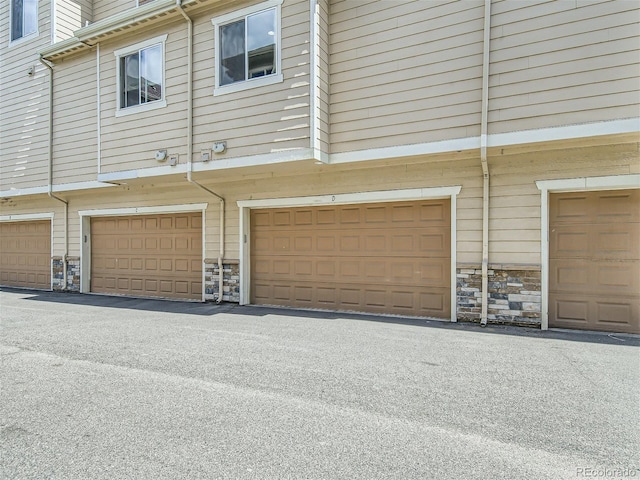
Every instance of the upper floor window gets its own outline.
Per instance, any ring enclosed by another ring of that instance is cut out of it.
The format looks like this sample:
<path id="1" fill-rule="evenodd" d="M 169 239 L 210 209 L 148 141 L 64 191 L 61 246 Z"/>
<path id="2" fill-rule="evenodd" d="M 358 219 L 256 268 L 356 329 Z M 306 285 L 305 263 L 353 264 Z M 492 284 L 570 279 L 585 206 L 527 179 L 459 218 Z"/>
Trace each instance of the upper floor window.
<path id="1" fill-rule="evenodd" d="M 282 81 L 280 62 L 280 13 L 282 0 L 272 0 L 233 13 L 212 19 L 215 28 L 216 48 L 216 81 L 214 95 Z"/>
<path id="2" fill-rule="evenodd" d="M 14 41 L 37 32 L 38 26 L 38 0 L 11 0 L 11 41 Z"/>
<path id="3" fill-rule="evenodd" d="M 118 108 L 117 115 L 122 115 L 148 109 L 166 106 L 166 102 L 164 94 L 164 45 L 166 41 L 167 34 L 114 52 L 117 59 L 118 97 Z"/>

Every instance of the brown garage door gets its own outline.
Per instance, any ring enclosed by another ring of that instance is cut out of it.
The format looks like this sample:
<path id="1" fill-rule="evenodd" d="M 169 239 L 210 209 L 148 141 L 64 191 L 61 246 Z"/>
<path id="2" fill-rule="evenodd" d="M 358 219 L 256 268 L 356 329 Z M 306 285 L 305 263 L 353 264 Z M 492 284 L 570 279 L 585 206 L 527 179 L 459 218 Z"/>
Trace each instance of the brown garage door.
<path id="1" fill-rule="evenodd" d="M 51 289 L 51 224 L 49 220 L 44 221 L 4 222 L 0 223 L 0 284 L 4 285 L 42 289 Z"/>
<path id="2" fill-rule="evenodd" d="M 251 214 L 251 302 L 261 304 L 445 318 L 450 319 L 450 200 L 433 201 L 253 210 Z"/>
<path id="3" fill-rule="evenodd" d="M 554 194 L 550 195 L 550 236 L 549 325 L 555 327 L 640 333 L 640 190 L 624 190 Z"/>
<path id="4" fill-rule="evenodd" d="M 202 299 L 202 222 L 201 213 L 191 213 L 139 216 L 91 218 L 91 291 L 97 293 L 117 294 L 134 296 L 191 299 Z"/>

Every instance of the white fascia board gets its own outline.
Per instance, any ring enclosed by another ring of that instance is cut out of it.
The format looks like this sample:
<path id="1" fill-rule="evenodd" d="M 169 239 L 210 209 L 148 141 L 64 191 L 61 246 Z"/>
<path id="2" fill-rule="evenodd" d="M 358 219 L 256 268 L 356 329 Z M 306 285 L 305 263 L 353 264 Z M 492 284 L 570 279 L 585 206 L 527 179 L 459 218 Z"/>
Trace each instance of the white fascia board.
<path id="1" fill-rule="evenodd" d="M 313 151 L 309 148 L 302 148 L 297 150 L 274 152 L 265 154 L 225 159 L 216 159 L 215 154 L 212 160 L 208 162 L 201 162 L 193 163 L 192 167 L 194 172 L 205 172 L 226 169 L 284 163 L 302 160 L 309 160 L 313 159 Z"/>
<path id="2" fill-rule="evenodd" d="M 47 219 L 52 220 L 54 217 L 54 213 L 38 213 L 26 214 L 4 215 L 0 215 L 0 222 L 5 222 L 10 221 L 14 222 L 17 221 L 21 221 L 40 220 Z"/>
<path id="3" fill-rule="evenodd" d="M 201 211 L 205 211 L 208 206 L 208 203 L 197 203 L 195 204 L 185 204 L 167 205 L 140 207 L 127 207 L 111 209 L 103 209 L 81 210 L 78 213 L 80 217 L 114 216 L 157 214 L 166 214 Z"/>
<path id="4" fill-rule="evenodd" d="M 237 205 L 242 208 L 289 207 L 323 205 L 329 205 L 333 204 L 338 205 L 362 203 L 374 203 L 394 201 L 403 201 L 427 199 L 447 198 L 453 196 L 458 195 L 461 190 L 461 186 L 451 186 L 447 187 L 419 188 L 414 189 L 392 190 L 351 193 L 341 194 L 265 199 L 247 200 L 238 200 Z"/>
<path id="5" fill-rule="evenodd" d="M 388 147 L 373 149 L 329 154 L 329 163 L 334 164 L 373 160 L 392 159 L 392 158 L 435 154 L 476 149 L 480 148 L 480 137 L 468 137 L 457 139 L 418 144 L 407 145 Z"/>
<path id="6" fill-rule="evenodd" d="M 97 175 L 98 181 L 105 182 L 115 182 L 135 179 L 177 174 L 186 173 L 187 169 L 187 164 L 179 164 L 175 166 L 166 165 L 166 166 L 155 167 L 143 169 L 130 170 L 107 173 L 101 173 Z"/>
<path id="7" fill-rule="evenodd" d="M 65 192 L 81 190 L 94 189 L 114 187 L 115 185 L 107 183 L 96 181 L 90 181 L 86 182 L 79 182 L 62 184 L 54 185 L 51 190 L 56 193 L 61 192 Z"/>
<path id="8" fill-rule="evenodd" d="M 556 127 L 496 134 L 491 134 L 486 137 L 487 147 L 500 147 L 584 138 L 611 135 L 635 133 L 640 133 L 640 117 L 634 118 L 585 124 Z M 337 153 L 329 154 L 329 163 L 334 164 L 373 160 L 380 160 L 404 157 L 472 150 L 481 148 L 481 136 L 475 136 L 434 142 Z"/>
<path id="9" fill-rule="evenodd" d="M 547 128 L 488 135 L 488 147 L 494 147 L 511 146 L 515 145 L 573 139 L 640 132 L 640 117 L 634 118 L 585 124 Z"/>
<path id="10" fill-rule="evenodd" d="M 596 177 L 585 177 L 536 181 L 536 185 L 538 189 L 544 192 L 565 192 L 578 191 L 640 188 L 640 174 L 631 174 L 627 175 L 600 176 Z"/>
<path id="11" fill-rule="evenodd" d="M 102 188 L 113 187 L 114 185 L 97 181 L 89 181 L 85 182 L 80 182 L 52 185 L 52 192 L 57 193 Z M 33 187 L 22 189 L 13 189 L 5 191 L 0 191 L 0 198 L 6 198 L 33 195 L 48 194 L 48 186 L 42 186 L 40 187 Z"/>
<path id="12" fill-rule="evenodd" d="M 0 198 L 6 198 L 22 196 L 31 195 L 48 194 L 48 186 L 41 186 L 39 187 L 31 187 L 19 189 L 12 189 L 4 191 L 0 191 Z"/>

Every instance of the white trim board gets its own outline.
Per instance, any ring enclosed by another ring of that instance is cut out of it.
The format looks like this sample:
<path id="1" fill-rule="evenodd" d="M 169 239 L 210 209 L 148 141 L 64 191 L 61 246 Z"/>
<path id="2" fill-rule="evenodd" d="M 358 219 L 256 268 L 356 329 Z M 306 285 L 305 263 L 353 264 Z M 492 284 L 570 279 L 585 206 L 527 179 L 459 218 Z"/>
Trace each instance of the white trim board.
<path id="1" fill-rule="evenodd" d="M 615 190 L 640 188 L 640 174 L 632 174 L 630 175 L 587 177 L 536 181 L 536 185 L 541 192 L 541 235 L 540 239 L 541 247 L 541 329 L 547 331 L 549 320 L 548 316 L 549 306 L 549 193 L 555 193 L 581 191 Z"/>
<path id="2" fill-rule="evenodd" d="M 134 215 L 157 214 L 167 213 L 166 214 L 206 210 L 208 203 L 199 203 L 195 204 L 190 204 L 168 205 L 158 206 L 136 207 L 130 207 L 106 209 L 81 210 L 78 212 L 80 217 L 89 216 L 121 216 Z"/>
<path id="3" fill-rule="evenodd" d="M 457 298 L 456 287 L 457 277 L 456 273 L 457 259 L 457 207 L 456 200 L 462 186 L 449 186 L 447 187 L 419 188 L 413 189 L 364 192 L 343 194 L 265 199 L 253 200 L 241 200 L 236 203 L 239 207 L 240 243 L 239 247 L 240 265 L 240 305 L 250 304 L 250 293 L 249 289 L 250 281 L 250 210 L 256 208 L 271 208 L 305 206 L 336 205 L 367 203 L 384 203 L 396 201 L 409 201 L 413 200 L 449 198 L 451 203 L 451 293 L 450 297 L 451 307 L 451 322 L 457 322 Z"/>
<path id="4" fill-rule="evenodd" d="M 16 222 L 20 221 L 41 220 L 47 220 L 45 219 L 53 220 L 54 216 L 53 212 L 48 213 L 39 213 L 27 214 L 5 215 L 0 215 L 0 222 Z"/>
<path id="5" fill-rule="evenodd" d="M 487 148 L 500 147 L 564 140 L 633 133 L 640 132 L 640 117 L 628 119 L 538 129 L 487 135 Z M 329 163 L 335 164 L 371 160 L 390 159 L 399 157 L 425 155 L 479 149 L 481 145 L 481 136 L 476 136 L 432 142 L 339 153 L 329 154 Z"/>

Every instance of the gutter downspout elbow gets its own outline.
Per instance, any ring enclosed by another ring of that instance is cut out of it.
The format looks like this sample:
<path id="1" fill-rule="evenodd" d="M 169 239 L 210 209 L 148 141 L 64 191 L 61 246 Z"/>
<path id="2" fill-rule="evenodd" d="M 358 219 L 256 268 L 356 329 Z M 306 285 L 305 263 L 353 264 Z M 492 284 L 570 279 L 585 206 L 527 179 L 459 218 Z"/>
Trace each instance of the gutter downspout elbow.
<path id="1" fill-rule="evenodd" d="M 483 63 L 482 76 L 482 105 L 481 120 L 480 151 L 483 180 L 482 232 L 482 277 L 481 300 L 481 327 L 487 326 L 488 316 L 488 276 L 489 254 L 489 223 L 490 177 L 487 153 L 488 117 L 489 95 L 490 45 L 491 15 L 491 0 L 485 0 L 484 13 Z"/>
<path id="2" fill-rule="evenodd" d="M 219 293 L 216 301 L 219 305 L 223 299 L 223 286 L 224 280 L 223 263 L 225 252 L 225 237 L 224 233 L 225 223 L 225 199 L 213 191 L 193 179 L 193 82 L 193 52 L 193 21 L 184 10 L 182 4 L 182 0 L 176 0 L 176 7 L 185 19 L 188 27 L 187 32 L 187 65 L 188 63 L 187 83 L 187 181 L 217 198 L 220 202 L 220 242 L 219 255 L 217 260 L 219 272 Z"/>
<path id="3" fill-rule="evenodd" d="M 53 182 L 53 96 L 54 92 L 53 87 L 53 67 L 49 62 L 44 60 L 43 56 L 39 54 L 38 61 L 49 70 L 49 81 L 48 128 L 47 140 L 48 148 L 47 152 L 48 162 L 48 186 L 47 193 L 50 198 L 58 201 L 64 204 L 64 244 L 63 267 L 63 290 L 67 289 L 68 274 L 67 270 L 68 256 L 68 201 L 65 200 L 53 194 L 53 190 L 52 186 Z"/>

